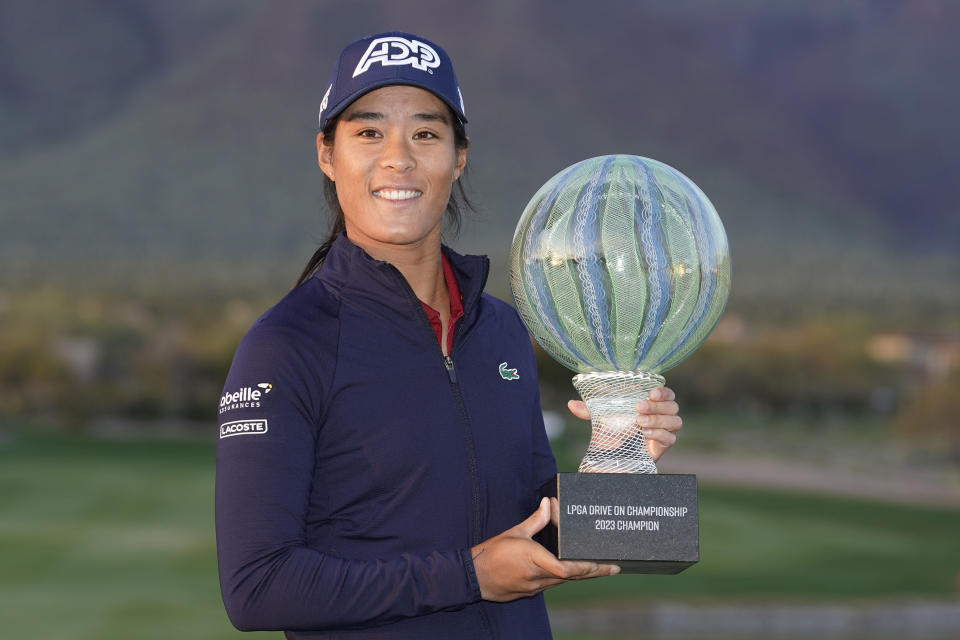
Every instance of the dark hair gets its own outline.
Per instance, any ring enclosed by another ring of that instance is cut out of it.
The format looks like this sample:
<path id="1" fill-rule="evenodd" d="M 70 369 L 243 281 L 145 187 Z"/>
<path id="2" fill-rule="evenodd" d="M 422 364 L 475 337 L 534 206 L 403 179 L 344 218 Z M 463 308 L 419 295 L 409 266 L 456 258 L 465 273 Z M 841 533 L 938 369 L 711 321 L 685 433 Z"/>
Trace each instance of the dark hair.
<path id="1" fill-rule="evenodd" d="M 325 201 L 332 216 L 332 220 L 328 237 L 312 255 L 294 286 L 298 286 L 307 280 L 322 264 L 333 243 L 341 232 L 345 231 L 345 218 L 337 195 L 336 184 L 325 175 L 322 176 Z M 463 208 L 473 211 L 474 207 L 468 197 L 463 183 L 466 176 L 466 167 L 452 189 L 446 208 L 448 222 L 454 234 L 459 232 Z M 454 145 L 456 149 L 465 149 L 469 144 L 463 124 L 448 107 L 449 114 L 453 123 L 454 137 Z M 333 145 L 335 132 L 339 117 L 327 122 L 326 127 L 322 130 L 325 145 Z"/>

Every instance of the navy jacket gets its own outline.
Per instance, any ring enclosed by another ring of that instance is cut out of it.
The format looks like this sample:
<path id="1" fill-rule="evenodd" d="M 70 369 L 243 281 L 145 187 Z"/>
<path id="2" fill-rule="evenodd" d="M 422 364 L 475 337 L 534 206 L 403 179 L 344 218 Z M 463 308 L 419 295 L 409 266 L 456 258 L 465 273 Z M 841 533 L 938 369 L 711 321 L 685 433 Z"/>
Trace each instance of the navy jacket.
<path id="1" fill-rule="evenodd" d="M 340 235 L 317 274 L 263 314 L 239 345 L 220 401 L 216 488 L 217 545 L 222 594 L 230 620 L 241 630 L 287 630 L 287 638 L 532 638 L 551 637 L 542 595 L 502 604 L 481 601 L 469 548 L 523 521 L 538 506 L 539 488 L 557 472 L 542 423 L 535 362 L 527 332 L 512 307 L 482 292 L 489 268 L 487 258 L 458 255 L 445 248 L 461 286 L 465 315 L 456 325 L 451 356 L 445 358 L 418 299 L 397 269 L 374 259 Z"/>

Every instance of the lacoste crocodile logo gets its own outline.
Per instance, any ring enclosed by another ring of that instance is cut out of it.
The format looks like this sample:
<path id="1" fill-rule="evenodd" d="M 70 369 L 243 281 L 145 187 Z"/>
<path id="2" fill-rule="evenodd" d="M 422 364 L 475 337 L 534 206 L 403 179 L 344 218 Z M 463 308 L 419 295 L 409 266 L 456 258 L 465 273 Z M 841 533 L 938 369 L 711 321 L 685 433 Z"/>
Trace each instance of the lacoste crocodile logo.
<path id="1" fill-rule="evenodd" d="M 501 377 L 505 380 L 513 380 L 520 379 L 516 368 L 507 368 L 508 366 L 507 362 L 503 362 L 499 364 L 499 372 Z"/>

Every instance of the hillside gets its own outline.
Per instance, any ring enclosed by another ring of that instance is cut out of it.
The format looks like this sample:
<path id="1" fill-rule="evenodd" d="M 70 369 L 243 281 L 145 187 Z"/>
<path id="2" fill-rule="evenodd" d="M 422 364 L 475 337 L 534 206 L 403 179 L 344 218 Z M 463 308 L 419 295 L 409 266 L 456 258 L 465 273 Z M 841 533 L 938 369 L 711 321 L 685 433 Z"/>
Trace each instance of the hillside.
<path id="1" fill-rule="evenodd" d="M 504 259 L 516 219 L 534 190 L 562 167 L 592 155 L 623 152 L 654 157 L 685 171 L 710 196 L 724 220 L 734 253 L 734 305 L 796 299 L 959 306 L 960 224 L 954 210 L 960 188 L 950 177 L 960 171 L 960 132 L 951 118 L 960 90 L 949 69 L 960 53 L 952 34 L 960 24 L 960 5 L 944 2 L 767 3 L 756 0 L 610 3 L 590 12 L 577 2 L 466 3 L 449 12 L 450 3 L 328 2 L 259 3 L 218 0 L 203 3 L 89 0 L 52 5 L 0 0 L 0 225 L 0 282 L 69 274 L 75 280 L 169 277 L 198 284 L 250 278 L 287 285 L 325 231 L 314 151 L 315 115 L 333 58 L 344 44 L 361 34 L 392 28 L 420 31 L 445 46 L 456 61 L 470 120 L 472 187 L 479 208 L 454 244 L 463 251 L 487 251 L 496 261 L 491 287 L 505 294 Z"/>

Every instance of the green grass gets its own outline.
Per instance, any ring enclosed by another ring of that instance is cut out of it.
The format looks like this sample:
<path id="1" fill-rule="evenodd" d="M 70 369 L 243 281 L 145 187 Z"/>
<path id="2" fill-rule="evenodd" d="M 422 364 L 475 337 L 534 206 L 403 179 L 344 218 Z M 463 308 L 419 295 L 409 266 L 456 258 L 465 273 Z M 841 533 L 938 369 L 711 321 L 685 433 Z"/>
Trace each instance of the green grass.
<path id="1" fill-rule="evenodd" d="M 24 435 L 0 441 L 0 613 L 4 637 L 42 637 L 46 639 L 197 638 L 280 637 L 276 634 L 241 635 L 230 626 L 219 599 L 212 520 L 213 454 L 211 443 L 156 441 L 103 441 L 77 437 Z M 640 598 L 723 599 L 842 599 L 953 596 L 960 562 L 960 514 L 952 511 L 780 493 L 712 488 L 701 487 L 701 563 L 676 576 L 625 576 L 565 586 L 548 594 L 553 607 L 622 601 Z"/>
<path id="2" fill-rule="evenodd" d="M 613 579 L 565 586 L 547 594 L 551 604 L 572 604 L 598 598 L 606 602 L 638 596 L 714 600 L 718 599 L 823 600 L 904 597 L 945 598 L 956 594 L 960 557 L 960 514 L 954 510 L 910 507 L 877 502 L 776 492 L 700 486 L 701 562 L 675 576 L 622 575 Z"/>
<path id="3" fill-rule="evenodd" d="M 177 638 L 215 639 L 244 637 L 230 626 L 219 598 L 212 519 L 213 454 L 210 445 L 162 442 L 145 443 L 103 442 L 74 438 L 27 438 L 0 446 L 0 611 L 5 637 L 42 637 L 50 639 Z M 275 633 L 247 637 L 281 637 Z"/>

